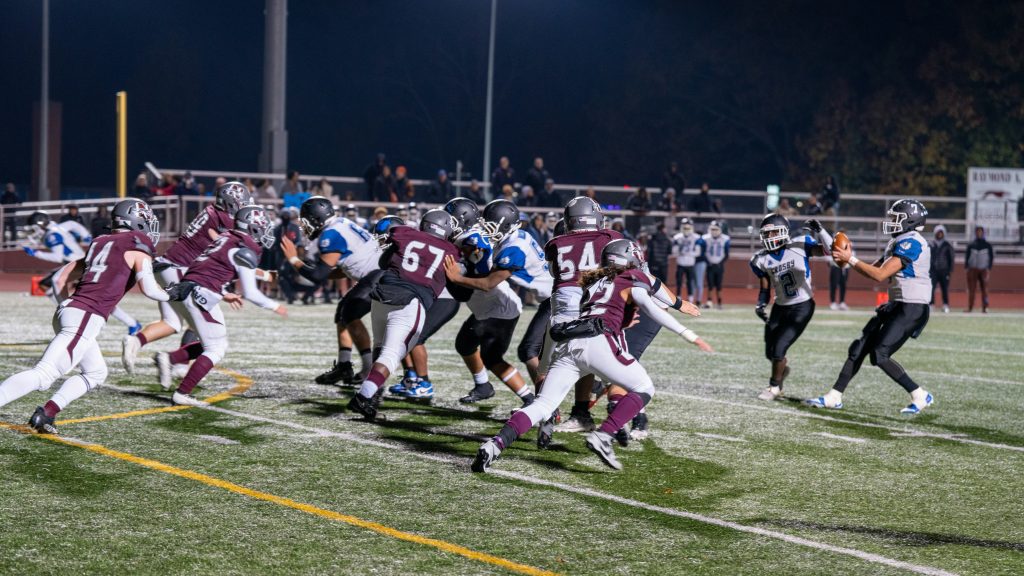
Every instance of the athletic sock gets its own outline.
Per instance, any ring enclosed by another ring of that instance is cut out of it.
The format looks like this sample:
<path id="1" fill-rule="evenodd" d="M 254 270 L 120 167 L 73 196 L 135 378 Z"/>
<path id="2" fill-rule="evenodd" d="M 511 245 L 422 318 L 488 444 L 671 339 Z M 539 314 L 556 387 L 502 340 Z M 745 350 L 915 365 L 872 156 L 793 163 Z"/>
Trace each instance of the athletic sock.
<path id="1" fill-rule="evenodd" d="M 523 400 L 524 405 L 527 405 L 533 402 L 535 398 L 535 396 L 528 385 L 525 385 L 514 393 Z"/>
<path id="2" fill-rule="evenodd" d="M 488 383 L 487 371 L 484 369 L 477 373 L 474 373 L 473 375 L 474 385 L 482 385 Z"/>
<path id="3" fill-rule="evenodd" d="M 361 367 L 360 374 L 364 376 L 368 374 L 373 363 L 372 350 L 370 349 L 366 349 L 364 350 L 360 350 L 361 363 Z"/>
<path id="4" fill-rule="evenodd" d="M 142 331 L 134 335 L 134 337 L 137 338 L 140 344 L 140 347 L 144 346 L 148 343 L 148 339 L 147 338 Z"/>
<path id="5" fill-rule="evenodd" d="M 48 417 L 52 418 L 56 416 L 63 408 L 51 399 L 44 404 L 43 409 L 44 414 Z"/>
<path id="6" fill-rule="evenodd" d="M 494 438 L 495 442 L 503 449 L 510 445 L 519 437 L 529 430 L 532 426 L 532 422 L 529 417 L 522 411 L 518 411 L 510 418 Z"/>
<path id="7" fill-rule="evenodd" d="M 337 363 L 342 364 L 347 362 L 351 362 L 352 351 L 352 347 L 339 347 L 338 354 L 338 358 Z"/>
<path id="8" fill-rule="evenodd" d="M 610 435 L 614 435 L 617 431 L 621 429 L 635 417 L 645 405 L 644 399 L 638 394 L 630 392 L 617 403 L 613 410 L 601 425 L 600 430 Z"/>
<path id="9" fill-rule="evenodd" d="M 385 383 L 386 379 L 381 373 L 372 370 L 365 379 L 360 389 L 359 394 L 366 398 L 372 398 L 377 392 L 380 387 Z"/>
<path id="10" fill-rule="evenodd" d="M 70 403 L 84 395 L 89 391 L 89 387 L 83 376 L 79 375 L 66 380 L 61 387 L 52 397 L 44 407 L 44 412 L 51 417 L 61 410 L 67 407 Z M 49 413 L 49 405 L 52 404 L 56 409 L 53 414 Z"/>
<path id="11" fill-rule="evenodd" d="M 203 348 L 201 342 L 194 342 L 169 353 L 169 359 L 172 364 L 185 364 L 197 358 L 202 354 Z"/>
<path id="12" fill-rule="evenodd" d="M 576 401 L 575 402 L 571 410 L 571 416 L 584 417 L 590 417 L 590 413 L 589 409 L 590 405 L 589 400 L 584 401 Z"/>
<path id="13" fill-rule="evenodd" d="M 430 382 L 430 379 L 428 374 L 417 375 L 414 371 L 413 374 L 413 378 L 414 378 L 419 382 Z"/>
<path id="14" fill-rule="evenodd" d="M 200 355 L 191 366 L 185 376 L 178 388 L 177 391 L 183 394 L 190 394 L 198 384 L 208 373 L 212 369 L 214 365 L 210 358 L 204 355 Z"/>

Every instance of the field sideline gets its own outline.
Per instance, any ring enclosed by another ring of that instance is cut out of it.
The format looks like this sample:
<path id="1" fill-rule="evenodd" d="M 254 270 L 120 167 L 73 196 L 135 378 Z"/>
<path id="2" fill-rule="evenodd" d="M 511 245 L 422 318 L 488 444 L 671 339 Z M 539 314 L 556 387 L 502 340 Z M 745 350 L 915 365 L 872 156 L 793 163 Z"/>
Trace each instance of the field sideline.
<path id="1" fill-rule="evenodd" d="M 26 434 L 22 424 L 48 394 L 37 393 L 0 409 L 0 463 L 5 493 L 0 509 L 0 572 L 267 573 L 469 574 L 764 574 L 1016 574 L 1024 567 L 1024 465 L 1023 313 L 933 315 L 922 337 L 895 356 L 936 399 L 936 405 L 915 419 L 898 415 L 907 395 L 877 369 L 866 365 L 847 391 L 845 411 L 815 412 L 795 400 L 827 391 L 870 311 L 831 312 L 821 306 L 804 336 L 790 351 L 789 401 L 766 403 L 755 398 L 767 381 L 760 322 L 746 306 L 712 312 L 689 324 L 719 352 L 708 356 L 670 335 L 660 335 L 643 360 L 659 389 L 649 409 L 653 436 L 618 451 L 626 470 L 611 472 L 585 449 L 581 435 L 557 434 L 551 451 L 536 451 L 533 432 L 506 452 L 488 475 L 471 475 L 467 468 L 479 442 L 496 431 L 517 402 L 507 389 L 480 406 L 464 407 L 455 401 L 471 384 L 452 343 L 464 311 L 431 341 L 432 376 L 438 395 L 431 405 L 389 399 L 381 407 L 388 420 L 374 425 L 356 419 L 344 410 L 350 391 L 311 382 L 333 357 L 332 306 L 293 307 L 285 322 L 250 305 L 242 312 L 226 312 L 232 348 L 198 395 L 220 400 L 209 409 L 171 409 L 147 359 L 134 379 L 125 374 L 117 357 L 125 327 L 112 320 L 99 340 L 111 367 L 109 386 L 87 395 L 61 414 L 59 439 Z M 7 319 L 0 328 L 0 376 L 33 364 L 51 336 L 52 305 L 44 299 L 0 292 Z M 123 304 L 144 322 L 155 318 L 155 305 L 133 294 Z M 151 352 L 172 348 L 169 340 L 147 348 Z"/>

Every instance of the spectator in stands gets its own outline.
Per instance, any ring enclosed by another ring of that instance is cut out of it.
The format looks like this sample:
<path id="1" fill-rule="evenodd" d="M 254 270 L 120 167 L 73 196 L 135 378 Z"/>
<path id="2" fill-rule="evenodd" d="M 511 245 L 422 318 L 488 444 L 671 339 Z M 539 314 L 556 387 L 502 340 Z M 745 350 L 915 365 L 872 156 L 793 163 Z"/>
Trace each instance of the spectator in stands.
<path id="1" fill-rule="evenodd" d="M 552 212 L 546 213 L 546 221 L 547 229 L 553 233 L 555 227 L 558 221 L 561 217 L 560 213 Z"/>
<path id="2" fill-rule="evenodd" d="M 528 186 L 523 186 L 519 191 L 517 204 L 520 206 L 532 207 L 537 205 L 537 198 L 532 188 Z"/>
<path id="3" fill-rule="evenodd" d="M 994 252 L 990 243 L 986 240 L 984 227 L 978 225 L 975 230 L 975 240 L 968 245 L 965 260 L 965 267 L 967 271 L 968 295 L 968 306 L 965 312 L 972 312 L 974 304 L 976 291 L 980 284 L 982 300 L 982 312 L 987 314 L 989 303 L 987 288 L 990 274 L 994 261 Z"/>
<path id="4" fill-rule="evenodd" d="M 15 184 L 12 182 L 7 182 L 3 195 L 0 199 L 0 204 L 4 204 L 5 210 L 13 210 L 20 202 L 20 198 L 17 193 Z M 6 238 L 13 242 L 17 241 L 17 234 L 18 226 L 16 219 L 13 215 L 7 215 L 4 220 L 4 234 L 0 236 L 0 241 Z"/>
<path id="5" fill-rule="evenodd" d="M 817 195 L 812 192 L 803 208 L 803 213 L 808 216 L 817 216 L 823 214 L 822 205 L 818 201 Z"/>
<path id="6" fill-rule="evenodd" d="M 395 175 L 395 183 L 394 185 L 399 202 L 417 202 L 415 189 L 411 181 L 407 175 L 407 170 L 405 166 L 401 165 L 396 168 Z"/>
<path id="7" fill-rule="evenodd" d="M 368 223 L 367 229 L 372 230 L 375 224 L 381 219 L 388 215 L 388 209 L 382 206 L 379 206 L 373 210 L 371 217 Z"/>
<path id="8" fill-rule="evenodd" d="M 207 190 L 206 185 L 202 182 L 197 182 L 196 187 L 196 191 L 198 195 L 205 196 L 212 196 L 212 194 Z"/>
<path id="9" fill-rule="evenodd" d="M 382 166 L 381 171 L 374 182 L 372 190 L 372 201 L 384 203 L 393 203 L 399 201 L 394 188 L 394 179 L 390 167 L 386 164 Z"/>
<path id="10" fill-rule="evenodd" d="M 473 179 L 471 182 L 469 187 L 464 196 L 469 199 L 481 205 L 486 203 L 480 184 L 477 180 Z"/>
<path id="11" fill-rule="evenodd" d="M 287 174 L 287 178 L 281 189 L 282 197 L 286 196 L 290 193 L 296 193 L 304 191 L 300 178 L 300 173 L 296 170 L 290 170 Z"/>
<path id="12" fill-rule="evenodd" d="M 791 220 L 800 213 L 790 204 L 789 198 L 782 198 L 779 203 L 775 212 Z"/>
<path id="13" fill-rule="evenodd" d="M 511 185 L 505 185 L 501 191 L 501 198 L 511 202 L 516 203 L 517 199 L 516 193 L 514 189 Z M 523 188 L 529 189 L 528 185 Z"/>
<path id="14" fill-rule="evenodd" d="M 164 186 L 158 186 L 155 191 L 155 195 L 162 196 L 172 196 L 177 185 L 177 178 L 174 174 L 168 173 L 163 173 L 164 181 Z"/>
<path id="15" fill-rule="evenodd" d="M 499 166 L 492 172 L 491 179 L 491 190 L 502 190 L 505 185 L 510 185 L 515 186 L 515 170 L 510 166 L 509 157 L 502 156 L 499 160 Z"/>
<path id="16" fill-rule="evenodd" d="M 828 212 L 831 210 L 831 214 L 838 216 L 839 212 L 840 192 L 838 184 L 835 176 L 829 176 L 821 192 L 822 208 L 823 212 Z"/>
<path id="17" fill-rule="evenodd" d="M 378 153 L 374 162 L 368 166 L 364 172 L 363 178 L 366 186 L 366 200 L 373 200 L 374 187 L 377 179 L 381 174 L 386 163 L 386 156 L 382 153 Z"/>
<path id="18" fill-rule="evenodd" d="M 596 193 L 593 187 L 589 187 L 585 190 L 583 195 L 591 199 L 596 201 Z"/>
<path id="19" fill-rule="evenodd" d="M 672 248 L 672 241 L 665 231 L 665 223 L 659 223 L 656 228 L 656 232 L 648 238 L 647 247 L 647 259 L 650 273 L 656 277 L 664 281 L 668 276 L 668 261 Z"/>
<path id="20" fill-rule="evenodd" d="M 422 201 L 429 204 L 443 204 L 455 196 L 453 187 L 448 177 L 448 173 L 443 169 L 438 170 L 437 177 L 430 184 L 427 197 Z"/>
<path id="21" fill-rule="evenodd" d="M 665 189 L 662 196 L 658 202 L 657 207 L 658 210 L 666 211 L 674 213 L 678 208 L 676 201 L 676 190 L 670 186 L 669 188 Z"/>
<path id="22" fill-rule="evenodd" d="M 526 177 L 525 184 L 530 186 L 535 192 L 543 190 L 547 180 L 552 179 L 549 173 L 544 167 L 544 162 L 542 157 L 536 157 L 532 166 L 529 170 Z"/>
<path id="23" fill-rule="evenodd" d="M 616 231 L 622 234 L 624 238 L 631 240 L 635 240 L 634 236 L 625 228 L 625 222 L 622 217 L 617 217 L 612 220 L 611 229 Z"/>
<path id="24" fill-rule="evenodd" d="M 277 191 L 269 179 L 263 179 L 257 187 L 255 195 L 259 203 L 264 203 L 276 200 L 280 197 L 279 196 Z"/>
<path id="25" fill-rule="evenodd" d="M 636 216 L 643 216 L 652 209 L 652 204 L 647 189 L 644 187 L 640 187 L 636 192 L 628 198 L 626 205 L 626 209 L 634 212 Z"/>
<path id="26" fill-rule="evenodd" d="M 318 195 L 330 199 L 332 199 L 334 195 L 334 188 L 326 178 L 321 178 L 318 182 L 314 184 L 311 191 L 313 195 Z"/>
<path id="27" fill-rule="evenodd" d="M 526 229 L 526 230 L 542 248 L 553 236 L 552 232 L 548 228 L 546 218 L 541 213 L 535 213 Z"/>
<path id="28" fill-rule="evenodd" d="M 189 196 L 198 195 L 198 192 L 195 179 L 190 171 L 186 171 L 184 174 L 182 179 L 175 188 L 174 194 L 178 196 Z"/>
<path id="29" fill-rule="evenodd" d="M 71 205 L 68 209 L 67 213 L 63 214 L 59 219 L 58 223 L 65 223 L 63 222 L 73 221 L 84 226 L 85 224 L 84 218 L 80 215 L 78 206 Z"/>
<path id="30" fill-rule="evenodd" d="M 665 173 L 663 173 L 661 190 L 664 194 L 668 189 L 674 189 L 680 196 L 684 193 L 686 185 L 685 179 L 683 175 L 679 170 L 678 163 L 674 161 L 671 161 Z"/>
<path id="31" fill-rule="evenodd" d="M 224 177 L 218 177 L 215 179 L 214 186 L 214 190 L 218 189 L 222 186 L 227 183 L 227 179 Z"/>
<path id="32" fill-rule="evenodd" d="M 542 186 L 539 188 L 529 184 L 529 186 L 536 198 L 535 205 L 543 207 L 562 208 L 563 204 L 558 194 L 554 189 L 554 181 L 548 178 L 542 182 Z"/>
<path id="33" fill-rule="evenodd" d="M 132 191 L 131 196 L 147 202 L 153 196 L 153 192 L 149 187 L 146 173 L 142 171 L 136 178 Z"/>
<path id="34" fill-rule="evenodd" d="M 695 196 L 691 202 L 690 209 L 698 214 L 707 213 L 711 212 L 713 209 L 713 204 L 710 195 L 709 183 L 703 181 L 699 194 Z"/>
<path id="35" fill-rule="evenodd" d="M 93 238 L 96 238 L 101 235 L 109 233 L 112 221 L 109 215 L 107 207 L 104 205 L 99 205 L 96 215 L 92 219 L 90 223 L 90 233 Z"/>
<path id="36" fill-rule="evenodd" d="M 243 186 L 244 184 L 251 194 L 255 199 L 257 193 L 257 189 L 255 184 L 252 178 L 247 177 L 242 180 Z"/>
<path id="37" fill-rule="evenodd" d="M 937 225 L 934 230 L 934 238 L 931 243 L 931 266 L 930 275 L 932 283 L 932 296 L 930 304 L 934 304 L 934 292 L 937 287 L 941 289 L 943 312 L 948 313 L 950 309 L 948 292 L 951 273 L 954 265 L 954 250 L 951 244 L 945 238 L 946 228 L 942 225 Z"/>

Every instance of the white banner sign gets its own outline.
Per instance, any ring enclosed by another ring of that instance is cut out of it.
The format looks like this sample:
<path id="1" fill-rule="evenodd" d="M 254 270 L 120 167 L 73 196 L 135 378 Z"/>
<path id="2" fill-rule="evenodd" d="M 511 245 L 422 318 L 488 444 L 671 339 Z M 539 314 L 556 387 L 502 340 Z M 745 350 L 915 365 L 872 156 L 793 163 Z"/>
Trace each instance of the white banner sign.
<path id="1" fill-rule="evenodd" d="M 1019 241 L 1020 231 L 1018 219 L 1018 206 L 1024 197 L 1024 169 L 992 168 L 970 168 L 968 174 L 967 198 L 967 218 L 970 228 L 967 235 L 968 239 L 972 239 L 974 226 L 984 226 L 989 239 Z"/>

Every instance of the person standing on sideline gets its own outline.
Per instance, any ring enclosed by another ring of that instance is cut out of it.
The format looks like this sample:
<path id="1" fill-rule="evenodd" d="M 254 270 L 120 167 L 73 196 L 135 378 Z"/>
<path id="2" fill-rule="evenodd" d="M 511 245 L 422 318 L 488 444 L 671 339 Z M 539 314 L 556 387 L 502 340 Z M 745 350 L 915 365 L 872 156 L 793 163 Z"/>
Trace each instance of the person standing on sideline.
<path id="1" fill-rule="evenodd" d="M 13 211 L 20 202 L 20 198 L 17 193 L 15 185 L 12 181 L 5 185 L 5 189 L 2 198 L 0 198 L 0 203 L 8 207 L 12 211 L 4 218 L 4 233 L 0 238 L 0 242 L 8 238 L 10 242 L 16 242 L 18 227 L 16 221 L 16 217 L 12 215 Z"/>
<path id="2" fill-rule="evenodd" d="M 845 301 L 846 289 L 849 271 L 849 267 L 844 265 L 840 265 L 833 260 L 829 259 L 830 269 L 829 285 L 830 303 L 830 310 L 840 310 L 845 311 L 849 309 Z M 836 297 L 838 291 L 838 301 Z"/>
<path id="3" fill-rule="evenodd" d="M 949 313 L 949 285 L 951 273 L 954 265 L 954 250 L 951 244 L 945 239 L 946 231 L 945 226 L 939 225 L 934 228 L 934 238 L 931 244 L 932 255 L 930 275 L 932 283 L 932 294 L 931 303 L 934 304 L 934 292 L 937 286 L 941 289 L 943 308 L 944 313 Z"/>
<path id="4" fill-rule="evenodd" d="M 657 226 L 656 231 L 651 237 L 647 245 L 647 253 L 646 255 L 650 274 L 663 281 L 668 278 L 668 264 L 669 256 L 672 250 L 672 241 L 665 231 L 666 225 L 660 222 Z"/>
<path id="5" fill-rule="evenodd" d="M 680 221 L 680 232 L 675 235 L 672 240 L 672 253 L 676 258 L 676 271 L 675 275 L 676 293 L 682 295 L 682 283 L 684 275 L 686 280 L 686 293 L 689 302 L 699 304 L 702 298 L 704 266 L 698 274 L 696 267 L 698 262 L 703 256 L 705 244 L 700 234 L 695 233 L 693 222 L 688 218 L 683 217 Z M 699 284 L 700 288 L 699 293 L 697 288 Z"/>
<path id="6" fill-rule="evenodd" d="M 972 312 L 974 304 L 976 290 L 980 284 L 982 300 L 982 312 L 987 314 L 989 302 L 987 289 L 989 278 L 989 273 L 993 265 L 994 255 L 992 246 L 985 238 L 985 229 L 979 225 L 975 229 L 975 240 L 968 245 L 965 260 L 965 267 L 967 271 L 968 295 L 968 306 L 965 312 Z"/>

